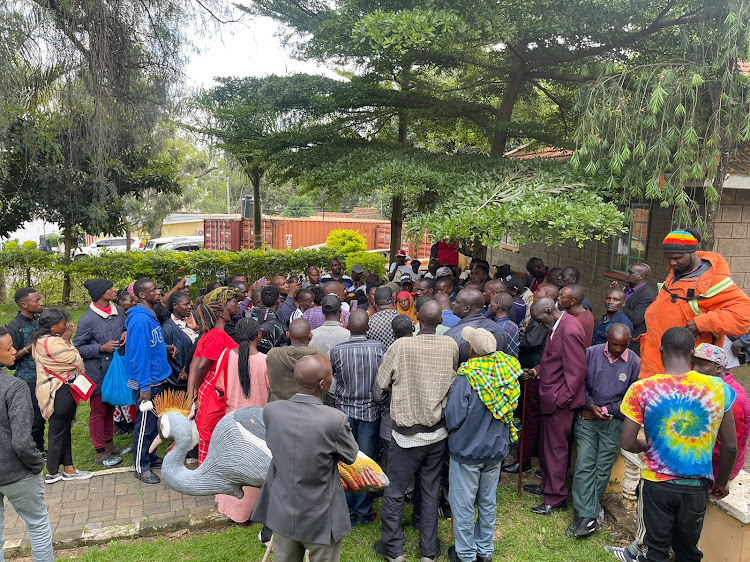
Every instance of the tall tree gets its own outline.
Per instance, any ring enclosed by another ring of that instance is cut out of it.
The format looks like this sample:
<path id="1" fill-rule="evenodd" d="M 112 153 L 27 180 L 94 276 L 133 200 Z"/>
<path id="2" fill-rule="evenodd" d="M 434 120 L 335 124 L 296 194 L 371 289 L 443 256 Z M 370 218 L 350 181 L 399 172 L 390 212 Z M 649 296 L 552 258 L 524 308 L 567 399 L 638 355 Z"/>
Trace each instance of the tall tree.
<path id="1" fill-rule="evenodd" d="M 652 200 L 673 208 L 673 223 L 677 226 L 697 226 L 705 232 L 704 247 L 711 249 L 714 241 L 713 227 L 726 175 L 728 159 L 737 143 L 750 139 L 750 82 L 741 60 L 746 57 L 750 46 L 750 3 L 746 0 L 706 3 L 711 9 L 702 12 L 700 23 L 676 33 L 681 45 L 680 52 L 655 54 L 649 51 L 634 53 L 629 60 L 607 66 L 606 71 L 588 88 L 581 91 L 580 104 L 582 117 L 577 133 L 578 149 L 572 160 L 573 166 L 590 174 L 605 174 L 608 186 L 624 204 L 631 200 Z"/>

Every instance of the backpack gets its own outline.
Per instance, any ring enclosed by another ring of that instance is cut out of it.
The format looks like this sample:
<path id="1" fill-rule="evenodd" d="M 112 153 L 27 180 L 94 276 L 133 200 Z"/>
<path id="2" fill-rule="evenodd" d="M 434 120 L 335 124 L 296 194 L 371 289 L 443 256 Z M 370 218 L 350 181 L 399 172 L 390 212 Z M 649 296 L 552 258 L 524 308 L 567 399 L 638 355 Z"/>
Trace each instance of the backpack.
<path id="1" fill-rule="evenodd" d="M 261 340 L 258 345 L 258 350 L 262 353 L 267 354 L 273 347 L 280 347 L 288 345 L 288 341 L 286 337 L 287 326 L 279 320 L 274 311 L 264 307 L 254 307 L 249 315 L 259 323 L 261 332 Z"/>

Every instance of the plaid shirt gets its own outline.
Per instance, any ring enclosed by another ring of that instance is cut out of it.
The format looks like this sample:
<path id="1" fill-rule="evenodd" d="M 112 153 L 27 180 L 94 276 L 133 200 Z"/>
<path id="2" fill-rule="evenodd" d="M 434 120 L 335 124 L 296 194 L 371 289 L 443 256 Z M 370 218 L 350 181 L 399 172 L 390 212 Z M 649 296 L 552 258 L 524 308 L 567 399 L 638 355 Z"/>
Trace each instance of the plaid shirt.
<path id="1" fill-rule="evenodd" d="M 396 340 L 392 327 L 392 320 L 399 314 L 396 310 L 388 309 L 373 314 L 369 321 L 369 328 L 366 335 L 368 339 L 372 339 L 380 341 L 387 350 Z"/>
<path id="2" fill-rule="evenodd" d="M 496 320 L 496 322 L 503 330 L 507 335 L 505 348 L 502 351 L 507 354 L 518 359 L 520 342 L 520 334 L 518 325 L 507 317 L 503 317 Z"/>
<path id="3" fill-rule="evenodd" d="M 501 352 L 495 352 L 486 356 L 471 358 L 461 365 L 457 374 L 461 376 L 465 376 L 482 401 L 492 413 L 494 417 L 509 425 L 512 443 L 518 439 L 517 431 L 513 422 L 513 414 L 517 407 L 520 390 L 518 378 L 522 373 L 519 361 Z"/>
<path id="4" fill-rule="evenodd" d="M 343 343 L 338 344 L 330 349 L 330 358 L 336 383 L 335 395 L 337 408 L 342 411 L 349 417 L 359 420 L 369 422 L 376 421 L 379 417 L 379 408 L 373 399 L 372 388 L 385 353 L 382 343 L 376 340 L 369 340 L 364 336 L 358 335 Z"/>
<path id="5" fill-rule="evenodd" d="M 446 336 L 428 334 L 400 338 L 387 350 L 378 373 L 378 384 L 385 390 L 391 387 L 391 414 L 394 426 L 407 427 L 422 425 L 429 427 L 436 425 L 442 418 L 449 388 L 456 375 L 455 370 L 458 364 L 458 346 L 454 340 Z"/>

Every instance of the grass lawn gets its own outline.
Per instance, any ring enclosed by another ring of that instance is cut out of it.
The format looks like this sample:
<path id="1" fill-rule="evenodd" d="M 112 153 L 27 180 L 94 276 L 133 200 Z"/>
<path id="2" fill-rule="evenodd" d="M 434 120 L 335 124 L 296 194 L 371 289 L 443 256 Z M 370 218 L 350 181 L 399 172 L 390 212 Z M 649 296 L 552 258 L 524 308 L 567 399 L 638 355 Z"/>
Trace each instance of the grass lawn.
<path id="1" fill-rule="evenodd" d="M 587 539 L 579 540 L 564 535 L 573 511 L 554 514 L 549 517 L 535 516 L 528 510 L 539 502 L 538 497 L 525 493 L 519 498 L 516 494 L 515 484 L 508 478 L 499 486 L 494 560 L 506 562 L 608 562 L 612 557 L 603 549 L 604 545 L 618 542 L 614 529 L 609 527 Z M 238 560 L 261 560 L 264 550 L 257 540 L 259 525 L 249 526 L 234 526 L 222 531 L 190 533 L 180 536 L 173 535 L 156 538 L 113 542 L 105 546 L 82 549 L 73 552 L 59 551 L 58 560 L 79 560 L 93 562 L 162 562 L 168 560 L 205 560 L 234 562 Z M 376 522 L 367 526 L 355 528 L 344 540 L 342 561 L 373 562 L 381 560 L 372 549 L 372 543 L 379 538 L 380 524 Z M 419 560 L 418 533 L 410 524 L 411 506 L 407 504 L 404 518 L 406 542 L 406 555 L 409 560 Z M 447 548 L 451 545 L 449 521 L 440 519 L 439 530 L 444 560 Z"/>

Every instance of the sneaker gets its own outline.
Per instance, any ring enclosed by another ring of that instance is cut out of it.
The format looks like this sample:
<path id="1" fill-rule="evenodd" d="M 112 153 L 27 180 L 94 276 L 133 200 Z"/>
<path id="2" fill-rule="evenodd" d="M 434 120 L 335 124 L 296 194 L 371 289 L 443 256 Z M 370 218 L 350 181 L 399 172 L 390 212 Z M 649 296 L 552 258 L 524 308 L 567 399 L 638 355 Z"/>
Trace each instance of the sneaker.
<path id="1" fill-rule="evenodd" d="M 46 463 L 47 459 L 47 452 L 45 451 L 40 451 L 41 456 L 44 462 Z"/>
<path id="2" fill-rule="evenodd" d="M 600 526 L 597 521 L 597 519 L 584 517 L 580 522 L 578 528 L 574 529 L 573 536 L 580 538 L 585 537 L 599 530 Z"/>
<path id="3" fill-rule="evenodd" d="M 109 455 L 120 456 L 126 455 L 132 451 L 132 447 L 128 446 L 129 447 L 121 448 L 116 448 L 111 451 Z"/>
<path id="4" fill-rule="evenodd" d="M 452 511 L 449 503 L 447 501 L 438 505 L 438 513 L 439 517 L 446 519 L 450 519 L 452 516 Z"/>
<path id="5" fill-rule="evenodd" d="M 44 478 L 45 485 L 46 484 L 52 484 L 59 481 L 63 478 L 61 473 L 57 473 L 53 474 L 47 473 Z"/>
<path id="6" fill-rule="evenodd" d="M 258 534 L 258 539 L 261 544 L 265 547 L 267 548 L 270 542 L 270 538 L 266 540 L 264 540 L 263 533 L 262 529 Z"/>
<path id="7" fill-rule="evenodd" d="M 64 472 L 62 474 L 62 480 L 65 481 L 86 480 L 90 479 L 94 476 L 94 472 L 76 470 L 73 474 L 68 474 Z"/>
<path id="8" fill-rule="evenodd" d="M 605 546 L 605 550 L 611 554 L 612 554 L 615 559 L 621 562 L 635 562 L 636 558 L 632 556 L 629 552 L 626 547 Z"/>
<path id="9" fill-rule="evenodd" d="M 402 554 L 395 557 L 391 557 L 386 553 L 385 546 L 381 540 L 377 540 L 373 545 L 374 551 L 388 562 L 406 562 L 407 558 Z"/>
<path id="10" fill-rule="evenodd" d="M 581 518 L 579 517 L 574 517 L 574 518 L 568 527 L 565 532 L 566 535 L 571 536 L 575 536 L 575 532 L 576 530 L 579 526 L 581 522 Z"/>
<path id="11" fill-rule="evenodd" d="M 123 459 L 118 456 L 116 456 L 112 453 L 100 460 L 95 460 L 95 464 L 106 467 L 112 467 L 117 465 L 121 463 Z"/>

